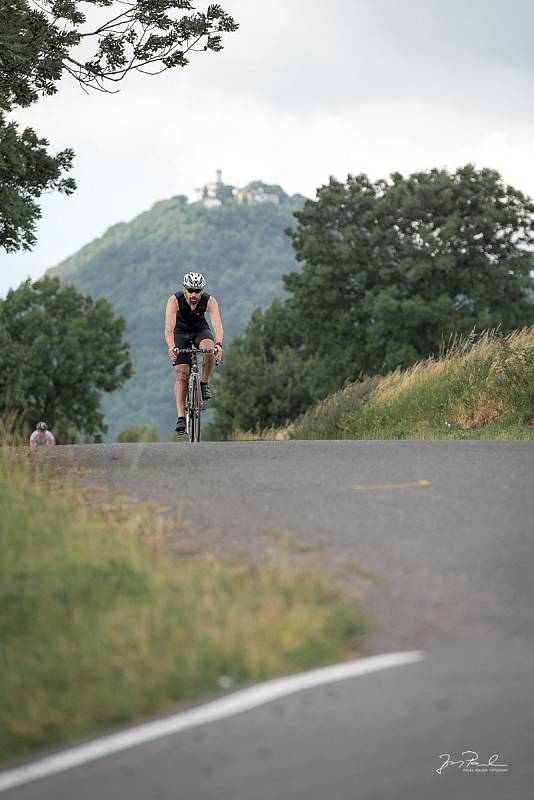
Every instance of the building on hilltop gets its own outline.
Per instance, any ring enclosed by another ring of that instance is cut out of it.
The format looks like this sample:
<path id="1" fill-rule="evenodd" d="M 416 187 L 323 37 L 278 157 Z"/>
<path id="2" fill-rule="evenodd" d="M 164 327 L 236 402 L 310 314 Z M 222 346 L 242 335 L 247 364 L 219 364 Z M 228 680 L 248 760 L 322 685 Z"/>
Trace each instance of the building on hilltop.
<path id="1" fill-rule="evenodd" d="M 218 195 L 219 193 L 219 189 L 223 186 L 222 179 L 222 170 L 216 170 L 216 180 L 196 189 L 196 191 L 199 196 L 197 202 L 199 202 L 206 207 L 211 208 L 222 205 L 222 201 Z"/>
<path id="2" fill-rule="evenodd" d="M 279 195 L 272 192 L 267 191 L 261 186 L 250 184 L 241 189 L 223 183 L 222 178 L 222 172 L 220 169 L 216 171 L 216 180 L 196 189 L 198 197 L 197 202 L 208 208 L 213 208 L 221 206 L 225 202 L 232 201 L 241 205 L 255 205 L 259 204 L 270 203 L 278 205 L 281 201 Z"/>
<path id="3" fill-rule="evenodd" d="M 262 187 L 250 189 L 248 188 L 237 190 L 234 195 L 235 202 L 239 204 L 255 205 L 265 203 L 272 203 L 277 205 L 280 203 L 280 199 L 277 194 L 266 192 Z"/>

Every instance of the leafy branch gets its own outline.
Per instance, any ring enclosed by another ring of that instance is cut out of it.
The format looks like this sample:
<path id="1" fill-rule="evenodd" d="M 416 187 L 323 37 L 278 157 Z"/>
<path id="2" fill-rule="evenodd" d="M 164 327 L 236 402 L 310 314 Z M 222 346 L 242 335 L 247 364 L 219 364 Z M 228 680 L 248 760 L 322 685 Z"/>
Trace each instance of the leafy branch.
<path id="1" fill-rule="evenodd" d="M 133 71 L 152 74 L 188 65 L 191 52 L 216 51 L 222 50 L 222 35 L 237 30 L 239 24 L 218 4 L 210 4 L 205 11 L 197 11 L 189 0 L 89 0 L 83 4 L 101 9 L 109 7 L 110 17 L 100 24 L 87 26 L 87 17 L 76 0 L 0 0 L 0 108 L 9 112 L 14 105 L 27 106 L 36 101 L 40 95 L 50 95 L 56 92 L 56 84 L 65 70 L 84 87 L 106 92 L 117 91 L 113 87 Z M 73 50 L 91 40 L 96 40 L 96 48 L 92 56 L 84 61 Z"/>

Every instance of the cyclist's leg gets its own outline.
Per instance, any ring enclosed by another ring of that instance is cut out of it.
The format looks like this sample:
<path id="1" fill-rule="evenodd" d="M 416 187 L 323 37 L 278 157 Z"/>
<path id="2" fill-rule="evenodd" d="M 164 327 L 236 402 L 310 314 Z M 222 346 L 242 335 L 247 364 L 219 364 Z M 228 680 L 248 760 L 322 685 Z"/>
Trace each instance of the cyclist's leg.
<path id="1" fill-rule="evenodd" d="M 195 345 L 200 349 L 204 349 L 213 348 L 215 343 L 214 335 L 208 327 L 200 331 L 195 337 Z M 215 364 L 215 359 L 213 354 L 204 354 L 203 357 L 202 382 L 207 383 L 213 371 Z"/>
<path id="2" fill-rule="evenodd" d="M 191 360 L 190 354 L 184 353 L 178 353 L 176 358 L 175 365 L 176 378 L 174 388 L 177 413 L 177 417 L 185 417 L 185 400 L 187 391 Z M 191 338 L 184 335 L 174 334 L 175 346 L 179 348 L 187 348 L 191 346 Z"/>
<path id="3" fill-rule="evenodd" d="M 176 379 L 174 389 L 176 403 L 177 415 L 179 417 L 185 417 L 185 400 L 187 392 L 189 374 L 190 368 L 188 364 L 178 364 L 176 367 Z"/>

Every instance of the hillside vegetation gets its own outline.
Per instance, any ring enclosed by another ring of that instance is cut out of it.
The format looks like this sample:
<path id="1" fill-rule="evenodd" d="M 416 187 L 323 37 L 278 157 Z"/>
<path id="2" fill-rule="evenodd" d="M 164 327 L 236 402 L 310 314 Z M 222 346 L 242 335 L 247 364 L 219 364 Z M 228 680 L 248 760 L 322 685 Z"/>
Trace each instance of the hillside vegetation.
<path id="1" fill-rule="evenodd" d="M 200 204 L 188 204 L 184 195 L 162 201 L 130 222 L 113 226 L 102 236 L 48 272 L 95 298 L 104 297 L 112 303 L 116 313 L 125 317 L 127 324 L 125 337 L 131 346 L 134 375 L 124 388 L 104 398 L 103 407 L 111 438 L 124 428 L 148 425 L 157 428 L 165 436 L 174 428 L 175 413 L 172 392 L 173 373 L 168 360 L 163 337 L 164 310 L 168 296 L 180 288 L 183 274 L 191 269 L 207 275 L 209 292 L 216 296 L 221 306 L 226 342 L 242 331 L 254 308 L 268 306 L 274 298 L 283 294 L 282 275 L 298 268 L 291 242 L 283 230 L 294 224 L 293 212 L 301 208 L 304 199 L 299 196 L 289 197 L 276 186 L 281 200 L 280 204 L 237 205 L 232 200 L 217 208 L 207 208 Z"/>
<path id="2" fill-rule="evenodd" d="M 407 370 L 396 370 L 382 377 L 372 377 L 351 384 L 320 402 L 297 420 L 289 429 L 288 437 L 296 439 L 407 439 L 521 438 L 534 439 L 534 326 L 503 336 L 494 331 L 456 339 L 440 358 L 421 361 Z"/>

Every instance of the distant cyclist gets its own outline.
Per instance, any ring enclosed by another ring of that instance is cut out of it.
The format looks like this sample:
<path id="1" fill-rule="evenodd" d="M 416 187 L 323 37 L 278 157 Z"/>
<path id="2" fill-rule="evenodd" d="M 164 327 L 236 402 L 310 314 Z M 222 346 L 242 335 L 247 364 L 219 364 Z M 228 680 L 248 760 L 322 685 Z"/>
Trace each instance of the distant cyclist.
<path id="1" fill-rule="evenodd" d="M 56 442 L 55 438 L 51 431 L 48 430 L 47 424 L 43 421 L 37 423 L 35 431 L 31 434 L 29 443 L 30 447 L 45 446 L 55 446 Z"/>
<path id="2" fill-rule="evenodd" d="M 167 302 L 165 320 L 165 338 L 168 348 L 168 354 L 176 369 L 175 395 L 177 412 L 176 432 L 181 435 L 186 433 L 185 405 L 191 360 L 190 354 L 184 353 L 175 354 L 173 347 L 190 348 L 193 344 L 200 349 L 217 347 L 216 355 L 204 354 L 201 387 L 202 399 L 206 401 L 213 397 L 208 382 L 214 368 L 216 358 L 218 364 L 222 357 L 223 327 L 216 299 L 205 292 L 206 280 L 202 274 L 188 271 L 183 280 L 183 289 L 170 296 Z M 215 336 L 211 330 L 205 317 L 207 311 L 210 317 L 215 333 Z"/>

